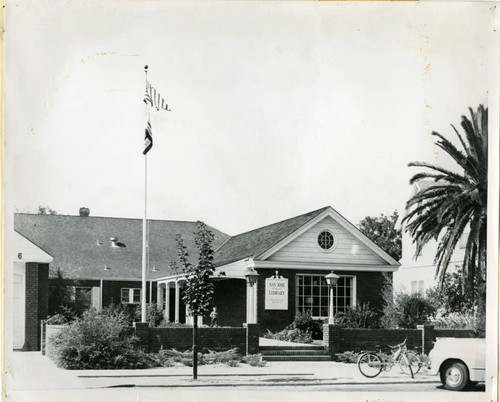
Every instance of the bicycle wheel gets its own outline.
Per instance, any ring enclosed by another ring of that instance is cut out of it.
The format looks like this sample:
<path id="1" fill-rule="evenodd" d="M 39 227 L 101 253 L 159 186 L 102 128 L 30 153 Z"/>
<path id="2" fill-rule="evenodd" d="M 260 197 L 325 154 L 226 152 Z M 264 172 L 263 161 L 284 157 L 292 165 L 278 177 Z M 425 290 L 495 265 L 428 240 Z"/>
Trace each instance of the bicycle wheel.
<path id="1" fill-rule="evenodd" d="M 359 370 L 364 376 L 369 378 L 373 378 L 379 375 L 382 370 L 382 363 L 380 358 L 376 354 L 370 353 L 365 353 L 360 356 L 358 362 L 358 366 Z"/>
<path id="2" fill-rule="evenodd" d="M 422 367 L 422 363 L 419 354 L 414 351 L 408 351 L 406 354 L 408 361 L 411 366 L 414 375 L 418 373 Z M 410 371 L 407 363 L 402 354 L 399 359 L 399 365 L 402 372 L 409 375 Z"/>

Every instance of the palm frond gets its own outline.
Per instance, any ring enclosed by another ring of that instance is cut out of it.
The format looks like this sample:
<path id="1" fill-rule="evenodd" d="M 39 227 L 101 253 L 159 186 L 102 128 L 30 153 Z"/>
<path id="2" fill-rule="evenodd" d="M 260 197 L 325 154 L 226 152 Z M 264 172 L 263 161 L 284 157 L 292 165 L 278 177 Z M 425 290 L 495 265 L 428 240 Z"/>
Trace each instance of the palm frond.
<path id="1" fill-rule="evenodd" d="M 433 240 L 439 240 L 434 260 L 436 267 L 436 277 L 442 285 L 453 254 L 468 226 L 470 230 L 467 239 L 462 274 L 470 287 L 485 277 L 486 253 L 487 156 L 488 109 L 480 105 L 476 112 L 469 108 L 470 118 L 461 115 L 461 126 L 464 136 L 452 125 L 463 150 L 458 148 L 444 136 L 436 132 L 431 133 L 437 138 L 436 145 L 452 158 L 461 169 L 463 175 L 445 168 L 424 162 L 412 162 L 407 166 L 427 169 L 411 176 L 410 184 L 425 183 L 422 189 L 411 197 L 406 204 L 406 212 L 402 221 L 407 232 L 412 236 L 418 254 L 426 244 Z"/>

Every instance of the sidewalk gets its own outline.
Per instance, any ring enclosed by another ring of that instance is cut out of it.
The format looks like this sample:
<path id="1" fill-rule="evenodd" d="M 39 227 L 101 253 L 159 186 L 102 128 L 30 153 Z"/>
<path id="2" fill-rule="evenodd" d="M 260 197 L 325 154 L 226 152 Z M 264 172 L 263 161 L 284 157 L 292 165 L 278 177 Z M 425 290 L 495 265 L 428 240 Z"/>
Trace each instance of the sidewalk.
<path id="1" fill-rule="evenodd" d="M 281 386 L 309 386 L 355 384 L 392 384 L 413 382 L 438 383 L 437 376 L 421 373 L 417 374 L 413 380 L 408 376 L 400 372 L 398 367 L 394 367 L 391 372 L 383 372 L 377 378 L 371 379 L 362 376 L 356 365 L 332 362 L 267 362 L 266 367 L 254 367 L 242 364 L 236 368 L 223 365 L 198 366 L 198 381 L 192 381 L 192 367 L 178 367 L 137 370 L 64 370 L 56 367 L 50 359 L 39 352 L 14 352 L 6 365 L 6 385 L 8 391 L 91 389 L 123 387 L 166 387 L 170 388 L 238 386 L 272 387 Z"/>

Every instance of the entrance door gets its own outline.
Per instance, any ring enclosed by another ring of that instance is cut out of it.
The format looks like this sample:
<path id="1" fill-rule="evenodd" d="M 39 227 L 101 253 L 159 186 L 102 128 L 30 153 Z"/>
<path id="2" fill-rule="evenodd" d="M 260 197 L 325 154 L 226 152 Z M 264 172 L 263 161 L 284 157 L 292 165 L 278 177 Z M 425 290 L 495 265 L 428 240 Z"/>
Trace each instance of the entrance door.
<path id="1" fill-rule="evenodd" d="M 20 349 L 23 347 L 25 340 L 25 264 L 14 263 L 14 274 L 13 279 L 14 283 L 13 290 L 13 349 Z"/>

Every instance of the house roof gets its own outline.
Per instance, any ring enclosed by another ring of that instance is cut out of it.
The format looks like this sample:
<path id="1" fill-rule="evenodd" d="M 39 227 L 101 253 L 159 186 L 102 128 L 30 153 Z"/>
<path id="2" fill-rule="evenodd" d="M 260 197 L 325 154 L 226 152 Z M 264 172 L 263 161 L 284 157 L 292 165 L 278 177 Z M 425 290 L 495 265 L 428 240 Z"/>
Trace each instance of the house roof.
<path id="1" fill-rule="evenodd" d="M 214 258 L 216 266 L 221 266 L 250 257 L 257 257 L 265 252 L 277 244 L 296 231 L 312 219 L 331 207 L 325 207 L 320 209 L 263 227 L 231 237 L 218 249 L 215 252 Z"/>
<path id="2" fill-rule="evenodd" d="M 59 269 L 63 277 L 78 279 L 105 279 L 140 280 L 142 269 L 142 219 L 113 218 L 105 217 L 87 217 L 60 215 L 49 215 L 17 213 L 14 219 L 14 227 L 17 232 L 51 255 L 54 259 L 50 266 L 50 275 L 54 277 Z M 169 265 L 177 260 L 177 247 L 174 236 L 179 233 L 183 238 L 192 263 L 196 263 L 197 255 L 193 234 L 197 231 L 197 222 L 153 220 L 148 220 L 149 232 L 149 265 L 148 280 L 176 273 Z M 217 248 L 227 239 L 228 235 L 212 227 L 208 227 L 214 234 L 213 248 Z M 126 246 L 111 247 L 110 238 L 116 237 L 119 244 Z M 105 270 L 105 265 L 110 270 Z M 153 266 L 157 271 L 153 272 Z"/>

